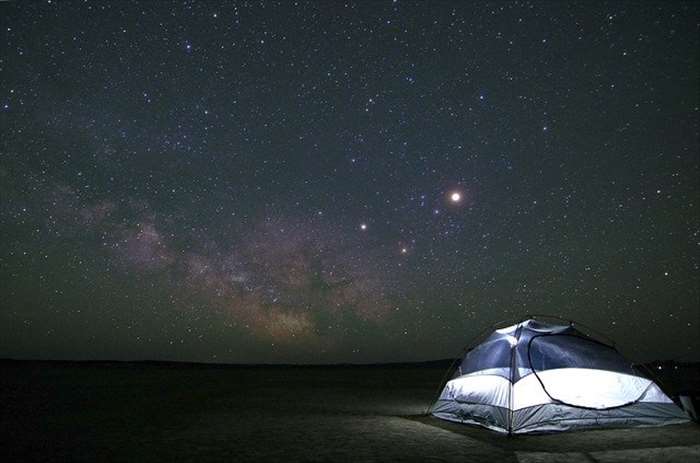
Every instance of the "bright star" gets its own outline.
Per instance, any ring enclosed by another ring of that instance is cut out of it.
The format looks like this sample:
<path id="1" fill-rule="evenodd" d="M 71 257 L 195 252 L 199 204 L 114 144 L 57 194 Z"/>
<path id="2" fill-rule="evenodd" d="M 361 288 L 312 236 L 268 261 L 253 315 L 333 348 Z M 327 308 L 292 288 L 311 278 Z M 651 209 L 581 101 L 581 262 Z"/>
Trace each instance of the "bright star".
<path id="1" fill-rule="evenodd" d="M 360 226 L 360 229 L 364 231 L 365 230 L 367 230 L 367 225 L 364 223 L 363 222 Z"/>

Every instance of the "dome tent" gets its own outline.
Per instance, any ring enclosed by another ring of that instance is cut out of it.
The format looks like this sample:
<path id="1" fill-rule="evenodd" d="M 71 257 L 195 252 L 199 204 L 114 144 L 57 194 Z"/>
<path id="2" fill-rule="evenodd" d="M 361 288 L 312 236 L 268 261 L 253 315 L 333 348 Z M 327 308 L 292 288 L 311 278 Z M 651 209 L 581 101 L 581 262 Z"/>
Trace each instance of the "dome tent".
<path id="1" fill-rule="evenodd" d="M 438 418 L 462 423 L 479 425 L 497 431 L 512 434 L 558 431 L 610 426 L 654 426 L 685 422 L 689 417 L 651 380 L 639 374 L 629 362 L 613 347 L 579 331 L 572 323 L 555 325 L 532 319 L 517 324 L 496 330 L 482 342 L 467 352 L 450 381 L 446 384 L 432 410 L 432 415 Z"/>

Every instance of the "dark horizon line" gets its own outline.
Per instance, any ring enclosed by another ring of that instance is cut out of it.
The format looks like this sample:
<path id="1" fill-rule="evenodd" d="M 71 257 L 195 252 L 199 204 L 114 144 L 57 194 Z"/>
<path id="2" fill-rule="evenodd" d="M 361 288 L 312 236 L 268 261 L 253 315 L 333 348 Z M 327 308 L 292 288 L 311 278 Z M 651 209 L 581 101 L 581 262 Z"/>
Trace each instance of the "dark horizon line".
<path id="1" fill-rule="evenodd" d="M 104 364 L 127 365 L 131 364 L 154 365 L 167 365 L 219 367 L 324 367 L 347 366 L 409 366 L 413 365 L 418 366 L 439 365 L 444 364 L 447 366 L 458 359 L 451 358 L 419 361 L 395 362 L 378 362 L 358 363 L 348 362 L 326 363 L 267 363 L 263 362 L 255 363 L 243 363 L 219 362 L 164 360 L 154 360 L 150 359 L 136 360 L 94 359 L 79 360 L 75 359 L 33 359 L 0 357 L 0 363 L 53 363 L 57 364 L 61 363 L 68 364 Z"/>
<path id="2" fill-rule="evenodd" d="M 0 364 L 15 363 L 39 363 L 92 365 L 103 364 L 112 364 L 116 366 L 142 365 L 163 366 L 215 367 L 226 368 L 267 367 L 383 367 L 440 366 L 449 367 L 459 358 L 449 358 L 419 361 L 401 362 L 383 362 L 361 363 L 346 362 L 328 363 L 254 363 L 206 362 L 167 360 L 125 360 L 103 359 L 80 360 L 70 359 L 27 359 L 7 358 L 1 357 Z M 658 359 L 640 363 L 633 363 L 632 366 L 643 365 L 671 364 L 687 366 L 700 366 L 700 360 L 692 361 L 681 361 L 673 359 L 662 360 Z"/>

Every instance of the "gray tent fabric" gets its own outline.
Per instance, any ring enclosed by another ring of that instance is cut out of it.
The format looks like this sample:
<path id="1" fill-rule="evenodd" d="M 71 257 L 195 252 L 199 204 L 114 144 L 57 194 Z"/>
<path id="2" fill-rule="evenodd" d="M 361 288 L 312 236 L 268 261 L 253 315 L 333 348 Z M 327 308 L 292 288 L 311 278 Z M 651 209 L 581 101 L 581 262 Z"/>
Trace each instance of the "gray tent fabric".
<path id="1" fill-rule="evenodd" d="M 654 426 L 687 422 L 688 417 L 652 380 L 639 374 L 633 367 L 615 348 L 582 333 L 571 324 L 559 325 L 530 319 L 496 331 L 465 355 L 451 380 L 447 382 L 432 410 L 432 415 L 438 418 L 461 423 L 479 425 L 495 431 L 513 434 L 560 431 L 589 428 L 632 426 Z"/>

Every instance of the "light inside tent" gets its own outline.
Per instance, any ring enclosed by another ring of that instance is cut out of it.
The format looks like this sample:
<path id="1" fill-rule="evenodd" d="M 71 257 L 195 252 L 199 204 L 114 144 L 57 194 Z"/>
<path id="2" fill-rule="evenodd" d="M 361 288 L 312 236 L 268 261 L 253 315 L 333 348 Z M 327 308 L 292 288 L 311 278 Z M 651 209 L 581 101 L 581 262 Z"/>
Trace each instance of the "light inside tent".
<path id="1" fill-rule="evenodd" d="M 476 374 L 465 375 L 449 382 L 443 393 L 443 398 L 466 403 L 479 403 L 508 408 L 511 395 L 514 410 L 559 401 L 579 407 L 602 409 L 624 405 L 642 397 L 655 402 L 666 402 L 670 400 L 650 380 L 636 376 L 602 370 L 573 368 L 566 368 L 539 372 L 535 374 L 529 374 L 514 384 L 511 392 L 509 380 L 500 375 Z"/>

